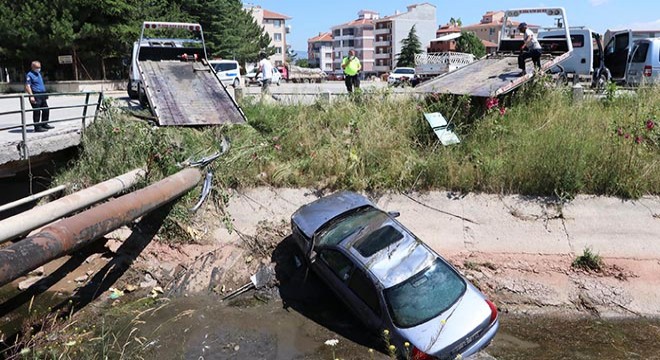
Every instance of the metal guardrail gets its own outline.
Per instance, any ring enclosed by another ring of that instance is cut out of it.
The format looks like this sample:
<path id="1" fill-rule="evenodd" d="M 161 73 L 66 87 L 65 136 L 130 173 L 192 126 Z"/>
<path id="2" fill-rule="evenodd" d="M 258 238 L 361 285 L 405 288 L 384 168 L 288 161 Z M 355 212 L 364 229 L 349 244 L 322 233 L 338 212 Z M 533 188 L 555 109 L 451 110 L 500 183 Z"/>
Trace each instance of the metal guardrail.
<path id="1" fill-rule="evenodd" d="M 84 104 L 79 104 L 64 106 L 50 106 L 47 108 L 31 108 L 27 109 L 25 105 L 25 99 L 34 96 L 29 94 L 4 95 L 0 95 L 0 99 L 10 99 L 15 98 L 19 100 L 20 106 L 20 110 L 8 111 L 0 111 L 0 117 L 15 114 L 21 114 L 21 124 L 4 127 L 0 127 L 0 131 L 10 130 L 20 128 L 22 129 L 22 142 L 19 146 L 22 150 L 21 155 L 23 159 L 28 159 L 29 155 L 27 145 L 27 127 L 34 127 L 38 124 L 32 122 L 28 123 L 26 114 L 31 112 L 45 110 L 45 109 L 54 110 L 63 109 L 82 108 L 82 115 L 70 118 L 57 119 L 44 122 L 39 122 L 38 125 L 64 122 L 81 119 L 82 124 L 81 131 L 82 135 L 86 126 L 86 120 L 89 118 L 96 118 L 103 100 L 103 92 L 88 92 L 82 93 L 79 92 L 75 93 L 50 93 L 38 94 L 41 96 L 55 97 L 62 96 L 85 96 Z M 98 95 L 97 102 L 89 102 L 92 95 Z M 88 111 L 89 107 L 94 107 L 94 115 L 88 115 Z"/>

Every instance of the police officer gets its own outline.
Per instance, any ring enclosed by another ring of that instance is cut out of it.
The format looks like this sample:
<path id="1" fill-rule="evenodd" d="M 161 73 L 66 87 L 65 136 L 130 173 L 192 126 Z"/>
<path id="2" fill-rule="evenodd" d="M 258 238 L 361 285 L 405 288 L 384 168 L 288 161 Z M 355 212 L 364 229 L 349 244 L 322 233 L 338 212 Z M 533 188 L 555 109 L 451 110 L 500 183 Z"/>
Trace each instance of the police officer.
<path id="1" fill-rule="evenodd" d="M 55 128 L 49 124 L 40 124 L 40 122 L 47 122 L 49 119 L 49 111 L 47 101 L 48 96 L 44 95 L 46 90 L 41 72 L 41 64 L 38 60 L 31 63 L 31 70 L 26 75 L 25 91 L 31 96 L 29 97 L 30 103 L 33 109 L 40 109 L 38 110 L 33 110 L 34 132 L 43 132 Z"/>
<path id="2" fill-rule="evenodd" d="M 356 52 L 354 50 L 350 50 L 348 56 L 343 58 L 341 66 L 344 71 L 345 83 L 348 92 L 352 94 L 353 88 L 358 89 L 360 88 L 359 72 L 362 67 L 360 61 L 356 56 Z"/>
<path id="3" fill-rule="evenodd" d="M 540 59 L 542 54 L 542 48 L 535 34 L 530 30 L 525 22 L 521 22 L 518 27 L 519 31 L 524 35 L 524 42 L 520 49 L 524 51 L 518 56 L 518 64 L 521 71 L 520 76 L 526 75 L 525 59 L 531 58 L 534 65 L 537 69 L 541 67 Z"/>

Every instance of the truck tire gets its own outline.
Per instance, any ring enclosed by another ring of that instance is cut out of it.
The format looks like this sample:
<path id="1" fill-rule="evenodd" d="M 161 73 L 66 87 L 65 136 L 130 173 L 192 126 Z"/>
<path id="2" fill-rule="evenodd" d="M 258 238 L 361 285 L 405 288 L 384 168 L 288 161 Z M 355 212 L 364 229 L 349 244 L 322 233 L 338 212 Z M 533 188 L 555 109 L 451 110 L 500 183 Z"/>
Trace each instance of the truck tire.
<path id="1" fill-rule="evenodd" d="M 146 109 L 147 108 L 149 107 L 149 103 L 147 98 L 146 93 L 142 88 L 141 86 L 138 86 L 138 98 L 141 106 Z"/>

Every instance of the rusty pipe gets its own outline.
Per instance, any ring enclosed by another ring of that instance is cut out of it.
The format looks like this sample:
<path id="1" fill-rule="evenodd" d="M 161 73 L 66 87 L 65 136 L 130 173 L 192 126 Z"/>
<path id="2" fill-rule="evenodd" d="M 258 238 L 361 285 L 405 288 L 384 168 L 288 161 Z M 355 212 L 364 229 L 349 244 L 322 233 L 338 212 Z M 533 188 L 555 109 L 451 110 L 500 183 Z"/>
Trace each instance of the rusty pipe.
<path id="1" fill-rule="evenodd" d="M 195 168 L 188 168 L 149 186 L 105 203 L 46 227 L 36 234 L 0 250 L 0 286 L 4 285 L 40 266 L 52 260 L 65 255 L 142 216 L 181 196 L 198 184 L 202 177 L 200 170 Z"/>
<path id="2" fill-rule="evenodd" d="M 127 189 L 135 184 L 145 176 L 145 170 L 141 169 L 134 169 L 132 171 L 79 191 L 54 201 L 31 209 L 0 221 L 0 243 L 8 241 L 27 233 L 32 230 L 79 210 L 99 202 Z"/>

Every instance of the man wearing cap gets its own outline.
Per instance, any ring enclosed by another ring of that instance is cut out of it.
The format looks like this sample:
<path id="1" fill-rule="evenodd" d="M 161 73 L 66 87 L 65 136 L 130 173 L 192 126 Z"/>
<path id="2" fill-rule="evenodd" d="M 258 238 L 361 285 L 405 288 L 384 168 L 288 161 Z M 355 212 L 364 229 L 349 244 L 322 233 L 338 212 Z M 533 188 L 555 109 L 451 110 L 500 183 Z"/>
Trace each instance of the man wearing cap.
<path id="1" fill-rule="evenodd" d="M 542 48 L 535 34 L 530 30 L 525 22 L 521 22 L 518 27 L 519 31 L 524 35 L 524 42 L 520 49 L 524 51 L 518 56 L 518 65 L 521 70 L 520 76 L 526 75 L 526 70 L 525 63 L 526 59 L 531 58 L 535 67 L 540 69 L 541 65 L 540 59 L 542 54 Z"/>

